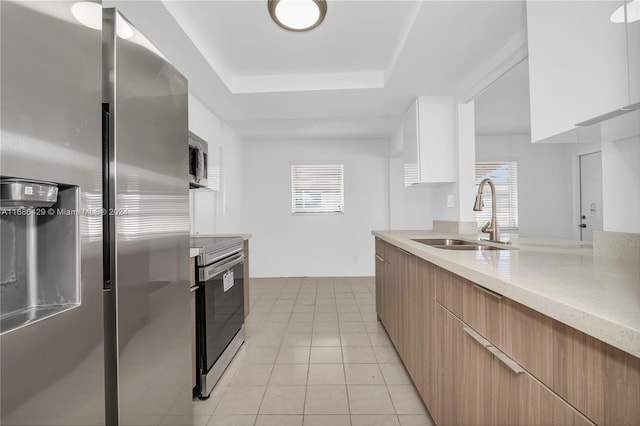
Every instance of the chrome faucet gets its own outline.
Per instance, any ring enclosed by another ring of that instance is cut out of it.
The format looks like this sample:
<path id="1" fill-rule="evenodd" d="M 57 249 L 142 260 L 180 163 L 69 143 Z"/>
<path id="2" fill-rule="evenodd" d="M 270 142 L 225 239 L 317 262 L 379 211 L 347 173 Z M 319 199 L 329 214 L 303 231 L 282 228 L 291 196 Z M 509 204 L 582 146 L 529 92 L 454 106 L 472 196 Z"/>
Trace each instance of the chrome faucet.
<path id="1" fill-rule="evenodd" d="M 488 184 L 491 190 L 492 200 L 492 211 L 491 220 L 484 225 L 481 229 L 482 233 L 489 233 L 489 241 L 496 242 L 500 242 L 500 232 L 497 219 L 496 196 L 496 192 L 494 183 L 489 178 L 482 180 L 478 188 L 478 193 L 477 193 L 473 209 L 475 211 L 483 211 L 484 204 L 482 197 L 483 191 L 485 184 Z"/>

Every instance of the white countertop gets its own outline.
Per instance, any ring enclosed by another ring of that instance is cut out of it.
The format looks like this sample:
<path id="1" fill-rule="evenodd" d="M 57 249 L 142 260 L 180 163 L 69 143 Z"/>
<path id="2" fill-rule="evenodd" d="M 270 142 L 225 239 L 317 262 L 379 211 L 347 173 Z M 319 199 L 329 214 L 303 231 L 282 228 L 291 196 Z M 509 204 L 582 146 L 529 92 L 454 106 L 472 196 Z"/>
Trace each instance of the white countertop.
<path id="1" fill-rule="evenodd" d="M 195 257 L 199 255 L 199 249 L 197 248 L 190 248 L 190 258 L 191 258 Z"/>
<path id="2" fill-rule="evenodd" d="M 247 234 L 191 234 L 190 237 L 193 238 L 198 238 L 205 237 L 203 238 L 218 237 L 242 237 L 244 241 L 252 238 L 252 234 L 245 233 Z"/>
<path id="3" fill-rule="evenodd" d="M 635 356 L 640 358 L 640 261 L 626 261 L 593 256 L 592 244 L 575 241 L 503 234 L 503 240 L 511 240 L 513 244 L 508 247 L 516 250 L 464 251 L 438 249 L 411 240 L 415 238 L 456 238 L 466 240 L 478 239 L 473 235 L 460 235 L 440 233 L 429 231 L 373 231 L 372 234 L 417 256 L 496 292 Z"/>

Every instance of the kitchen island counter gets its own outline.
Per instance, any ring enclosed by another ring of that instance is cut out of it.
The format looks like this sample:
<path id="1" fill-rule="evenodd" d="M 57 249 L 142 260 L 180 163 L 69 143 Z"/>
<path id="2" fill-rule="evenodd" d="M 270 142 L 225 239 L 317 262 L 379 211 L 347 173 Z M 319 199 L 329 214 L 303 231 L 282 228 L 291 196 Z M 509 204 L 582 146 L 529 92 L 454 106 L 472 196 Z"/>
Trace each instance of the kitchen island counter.
<path id="1" fill-rule="evenodd" d="M 483 244 L 508 248 L 504 250 L 465 251 L 440 249 L 414 241 L 423 238 L 454 238 L 472 241 L 478 241 L 476 235 L 461 235 L 441 233 L 430 231 L 372 231 L 373 235 L 401 249 L 517 302 L 635 356 L 640 358 L 640 261 L 625 261 L 598 256 L 594 257 L 592 244 L 576 241 L 503 234 L 503 239 L 511 240 L 512 244 L 507 246 L 482 241 Z"/>

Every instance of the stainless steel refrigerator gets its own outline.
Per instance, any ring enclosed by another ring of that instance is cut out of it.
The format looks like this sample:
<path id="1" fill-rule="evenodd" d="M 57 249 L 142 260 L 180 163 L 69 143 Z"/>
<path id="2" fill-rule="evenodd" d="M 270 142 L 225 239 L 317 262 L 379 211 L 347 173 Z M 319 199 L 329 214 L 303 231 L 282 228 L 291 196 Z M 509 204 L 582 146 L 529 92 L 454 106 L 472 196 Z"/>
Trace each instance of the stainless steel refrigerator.
<path id="1" fill-rule="evenodd" d="M 131 23 L 111 9 L 83 23 L 80 8 L 95 9 L 94 5 L 63 1 L 1 1 L 0 6 L 0 112 L 1 116 L 0 167 L 3 206 L 0 202 L 0 322 L 3 330 L 0 339 L 0 408 L 2 424 L 158 424 L 169 414 L 187 414 L 191 396 L 191 345 L 190 341 L 188 167 L 187 81 Z M 29 202 L 46 188 L 58 194 L 52 206 Z M 11 196 L 16 200 L 12 207 L 8 201 Z"/>

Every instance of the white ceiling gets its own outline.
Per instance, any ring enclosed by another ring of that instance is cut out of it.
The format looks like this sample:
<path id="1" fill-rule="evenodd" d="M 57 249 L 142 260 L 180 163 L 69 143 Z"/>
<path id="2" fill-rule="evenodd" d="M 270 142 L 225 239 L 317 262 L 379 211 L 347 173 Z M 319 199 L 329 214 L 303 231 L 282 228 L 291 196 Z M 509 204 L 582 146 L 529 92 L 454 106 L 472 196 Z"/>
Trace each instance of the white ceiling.
<path id="1" fill-rule="evenodd" d="M 476 117 L 476 134 L 483 135 L 526 134 L 530 134 L 530 109 L 529 86 L 528 60 L 524 60 L 492 85 L 475 100 Z"/>
<path id="2" fill-rule="evenodd" d="M 288 33 L 270 20 L 266 0 L 226 1 L 146 1 L 104 0 L 105 6 L 118 6 L 188 78 L 192 94 L 247 139 L 299 138 L 364 138 L 387 137 L 392 133 L 405 109 L 416 96 L 455 94 L 502 49 L 515 39 L 525 40 L 526 35 L 524 1 L 413 1 L 391 0 L 367 1 L 329 0 L 327 17 L 321 26 L 308 33 Z M 490 110 L 492 91 L 486 91 L 478 112 L 479 119 L 484 121 L 482 109 Z"/>
<path id="3" fill-rule="evenodd" d="M 333 74 L 349 72 L 368 72 L 386 69 L 398 44 L 407 20 L 417 7 L 417 3 L 406 1 L 395 2 L 383 1 L 339 1 L 330 3 L 329 12 L 321 27 L 307 33 L 290 33 L 273 24 L 268 15 L 266 1 L 241 1 L 167 2 L 166 6 L 179 22 L 188 24 L 187 34 L 197 34 L 203 48 L 214 60 L 214 67 L 223 80 L 228 79 L 279 75 L 324 74 Z M 361 15 L 366 11 L 366 17 Z"/>

